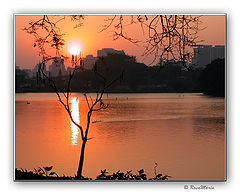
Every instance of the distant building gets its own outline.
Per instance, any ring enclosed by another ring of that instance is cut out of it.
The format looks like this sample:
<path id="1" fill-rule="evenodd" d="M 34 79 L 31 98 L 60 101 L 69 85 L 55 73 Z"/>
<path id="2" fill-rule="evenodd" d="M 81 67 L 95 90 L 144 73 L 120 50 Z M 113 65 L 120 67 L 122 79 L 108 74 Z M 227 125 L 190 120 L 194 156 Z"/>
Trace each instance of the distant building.
<path id="1" fill-rule="evenodd" d="M 84 67 L 84 68 L 88 70 L 92 69 L 94 65 L 97 60 L 97 57 L 93 57 L 93 55 L 87 55 L 86 58 L 83 59 Z"/>
<path id="2" fill-rule="evenodd" d="M 28 77 L 32 78 L 33 76 L 32 70 L 30 69 L 22 69 L 26 74 L 27 72 Z"/>
<path id="3" fill-rule="evenodd" d="M 47 75 L 50 75 L 50 77 L 64 76 L 70 74 L 68 73 L 72 73 L 73 69 L 72 67 L 67 67 L 67 70 L 65 67 L 64 63 L 64 59 L 63 59 L 59 57 L 52 57 L 54 58 L 49 58 L 53 60 L 51 65 L 49 65 L 49 67 L 48 72 L 45 66 L 44 69 Z M 84 69 L 91 70 L 94 66 L 95 62 L 97 61 L 98 57 L 103 57 L 108 55 L 109 54 L 125 54 L 123 50 L 116 50 L 112 48 L 103 48 L 102 50 L 98 50 L 97 53 L 97 57 L 95 57 L 92 55 L 88 55 L 84 58 L 83 59 L 83 65 Z M 38 71 L 40 63 L 39 63 L 29 72 L 28 73 L 30 77 L 35 77 Z M 17 69 L 20 67 L 16 66 L 16 70 Z"/>
<path id="4" fill-rule="evenodd" d="M 165 63 L 164 59 L 160 58 L 158 63 L 157 64 L 158 66 L 162 67 L 166 64 Z"/>
<path id="5" fill-rule="evenodd" d="M 66 75 L 66 70 L 64 64 L 64 59 L 62 59 L 59 57 L 55 57 L 53 60 L 52 64 L 49 67 L 49 72 L 50 76 L 54 77 Z"/>
<path id="6" fill-rule="evenodd" d="M 212 48 L 212 58 L 214 59 L 218 59 L 218 58 L 222 59 L 225 58 L 225 46 L 221 45 L 216 45 L 216 46 Z"/>
<path id="7" fill-rule="evenodd" d="M 116 50 L 112 48 L 103 48 L 102 50 L 98 50 L 97 53 L 97 57 L 103 57 L 108 55 L 109 54 L 125 54 L 123 50 Z"/>
<path id="8" fill-rule="evenodd" d="M 52 77 L 62 76 L 67 74 L 67 72 L 65 68 L 64 61 L 64 60 L 59 57 L 53 57 L 55 58 L 50 58 L 53 60 L 51 65 L 49 65 L 49 69 L 47 72 L 46 65 L 44 65 L 43 70 L 44 71 L 46 75 L 50 75 Z M 37 72 L 39 71 L 39 69 L 40 63 L 39 63 L 31 70 L 33 71 L 29 72 L 29 76 L 31 77 L 35 77 Z"/>
<path id="9" fill-rule="evenodd" d="M 194 49 L 194 55 L 191 63 L 193 66 L 200 67 L 204 68 L 207 64 L 209 64 L 214 60 L 219 58 L 221 59 L 225 58 L 225 46 L 223 45 L 217 45 L 213 47 L 212 45 L 196 45 Z"/>
<path id="10" fill-rule="evenodd" d="M 74 68 L 70 67 L 67 67 L 66 74 L 68 75 L 74 71 Z"/>
<path id="11" fill-rule="evenodd" d="M 39 63 L 37 64 L 36 64 L 34 68 L 31 70 L 27 71 L 28 74 L 30 78 L 36 77 L 36 75 L 39 69 L 40 63 Z M 46 68 L 46 66 L 44 66 L 44 69 L 43 67 L 45 73 L 47 73 Z"/>
<path id="12" fill-rule="evenodd" d="M 83 59 L 84 67 L 85 69 L 90 70 L 92 69 L 94 65 L 98 58 L 99 57 L 103 57 L 108 55 L 109 54 L 125 54 L 123 50 L 116 50 L 112 48 L 104 48 L 102 49 L 97 51 L 97 57 L 95 57 L 92 55 L 87 55 L 86 58 Z"/>
<path id="13" fill-rule="evenodd" d="M 179 63 L 180 62 L 176 62 L 174 59 L 166 60 L 162 59 L 164 58 L 160 58 L 158 64 L 157 65 L 161 67 L 164 67 L 166 65 L 178 65 Z"/>

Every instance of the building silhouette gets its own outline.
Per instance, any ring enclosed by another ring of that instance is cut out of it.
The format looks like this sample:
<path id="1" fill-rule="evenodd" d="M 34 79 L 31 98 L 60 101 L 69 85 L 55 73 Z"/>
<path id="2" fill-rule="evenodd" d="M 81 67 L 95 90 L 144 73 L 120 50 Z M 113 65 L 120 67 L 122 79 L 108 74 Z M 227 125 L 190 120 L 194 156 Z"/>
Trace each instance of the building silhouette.
<path id="1" fill-rule="evenodd" d="M 64 59 L 59 57 L 55 57 L 48 59 L 53 61 L 52 62 L 47 71 L 46 66 L 44 66 L 44 69 L 45 73 L 51 77 L 55 77 L 69 75 L 69 73 L 73 71 L 73 69 L 72 67 L 68 67 L 66 68 L 64 64 Z M 116 50 L 112 48 L 104 48 L 102 49 L 97 51 L 97 57 L 95 57 L 92 55 L 88 55 L 84 58 L 83 59 L 83 65 L 84 69 L 89 70 L 93 69 L 94 65 L 99 57 L 103 57 L 108 55 L 109 54 L 125 54 L 123 50 Z M 31 78 L 36 76 L 36 74 L 38 71 L 40 63 L 36 65 L 35 66 L 28 74 Z"/>
<path id="2" fill-rule="evenodd" d="M 97 57 L 103 57 L 108 55 L 109 54 L 125 54 L 123 50 L 116 50 L 112 48 L 103 48 L 102 50 L 98 50 L 97 53 Z"/>
<path id="3" fill-rule="evenodd" d="M 123 50 L 116 50 L 112 48 L 104 48 L 102 49 L 97 51 L 97 57 L 95 57 L 92 55 L 87 55 L 86 58 L 83 59 L 84 67 L 84 69 L 91 70 L 93 67 L 99 56 L 100 57 L 104 57 L 108 55 L 109 54 L 125 54 Z"/>
<path id="4" fill-rule="evenodd" d="M 191 65 L 192 65 L 196 67 L 203 68 L 208 64 L 209 64 L 214 60 L 219 58 L 220 59 L 226 58 L 225 57 L 225 46 L 223 45 L 214 45 L 216 46 L 208 45 L 195 45 L 194 48 L 194 55 L 192 59 Z"/>
<path id="5" fill-rule="evenodd" d="M 25 71 L 28 75 L 30 78 L 36 77 L 38 70 L 39 72 L 39 68 L 41 65 L 40 61 L 39 63 L 35 65 L 35 66 L 31 71 L 30 69 L 27 71 Z M 43 70 L 44 73 L 47 74 L 46 65 L 44 65 Z"/>
<path id="6" fill-rule="evenodd" d="M 63 59 L 59 57 L 55 57 L 53 60 L 51 65 L 49 65 L 49 72 L 50 76 L 55 77 L 59 76 L 63 76 L 66 75 L 66 71 L 64 63 L 64 59 Z"/>
<path id="7" fill-rule="evenodd" d="M 88 70 L 92 69 L 94 65 L 97 60 L 97 57 L 95 57 L 92 55 L 87 55 L 86 58 L 83 59 L 84 67 L 84 68 Z"/>

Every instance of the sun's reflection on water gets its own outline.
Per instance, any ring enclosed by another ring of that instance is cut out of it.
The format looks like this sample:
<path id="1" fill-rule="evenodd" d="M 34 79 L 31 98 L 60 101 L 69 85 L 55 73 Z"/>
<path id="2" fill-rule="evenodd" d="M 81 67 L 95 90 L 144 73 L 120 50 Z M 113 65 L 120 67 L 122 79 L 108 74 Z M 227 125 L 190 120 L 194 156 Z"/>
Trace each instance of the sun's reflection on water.
<path id="1" fill-rule="evenodd" d="M 74 120 L 78 125 L 80 121 L 79 110 L 79 101 L 77 97 L 72 97 L 70 101 L 71 105 L 71 112 L 73 120 Z M 70 120 L 70 124 L 72 133 L 71 140 L 71 144 L 73 145 L 77 145 L 78 143 L 78 138 L 79 130 L 77 126 L 71 121 L 71 118 Z"/>

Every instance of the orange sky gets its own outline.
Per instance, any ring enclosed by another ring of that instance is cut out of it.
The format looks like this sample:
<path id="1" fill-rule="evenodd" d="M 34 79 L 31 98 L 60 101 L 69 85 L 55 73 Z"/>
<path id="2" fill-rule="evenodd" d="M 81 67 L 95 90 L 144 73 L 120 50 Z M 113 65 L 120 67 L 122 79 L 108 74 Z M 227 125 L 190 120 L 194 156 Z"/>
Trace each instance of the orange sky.
<path id="1" fill-rule="evenodd" d="M 106 31 L 100 32 L 104 24 L 106 24 L 105 20 L 112 16 L 100 15 L 89 15 L 85 17 L 84 22 L 84 26 L 79 28 L 72 28 L 76 25 L 69 19 L 59 23 L 63 34 L 65 33 L 64 39 L 67 41 L 72 38 L 79 39 L 82 41 L 84 48 L 83 53 L 83 57 L 90 54 L 96 56 L 97 50 L 108 47 L 120 50 L 124 50 L 126 54 L 136 56 L 139 62 L 143 62 L 147 64 L 152 61 L 151 57 L 147 58 L 143 61 L 142 53 L 144 52 L 143 44 L 136 45 L 126 40 L 122 39 L 116 40 L 114 41 L 111 36 L 112 35 L 111 28 Z M 16 15 L 15 20 L 15 55 L 16 65 L 22 68 L 33 68 L 37 64 L 40 59 L 37 48 L 33 48 L 33 43 L 34 39 L 28 34 L 21 29 L 28 26 L 28 22 L 35 19 L 41 16 L 21 15 Z M 199 33 L 199 39 L 204 40 L 203 44 L 218 45 L 225 45 L 225 15 L 206 15 L 202 17 L 202 26 L 207 28 Z M 138 39 L 143 39 L 143 34 L 139 25 L 134 25 L 126 29 L 127 33 L 131 36 Z"/>

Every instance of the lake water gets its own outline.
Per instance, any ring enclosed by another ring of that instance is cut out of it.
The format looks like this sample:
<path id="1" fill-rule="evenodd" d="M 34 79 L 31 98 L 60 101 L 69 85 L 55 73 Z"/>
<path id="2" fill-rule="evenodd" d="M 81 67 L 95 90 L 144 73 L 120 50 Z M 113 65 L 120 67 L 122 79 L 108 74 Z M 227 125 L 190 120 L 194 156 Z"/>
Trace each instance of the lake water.
<path id="1" fill-rule="evenodd" d="M 157 172 L 167 174 L 172 176 L 171 180 L 225 180 L 225 116 L 224 99 L 204 96 L 200 94 L 109 94 L 104 96 L 104 103 L 109 103 L 109 109 L 95 112 L 92 117 L 92 121 L 100 121 L 102 122 L 91 123 L 89 135 L 92 139 L 87 142 L 84 169 L 84 175 L 95 178 L 102 168 L 111 172 L 119 170 L 125 171 L 130 170 L 136 171 L 143 168 L 149 177 L 154 177 L 154 163 L 158 163 Z M 53 165 L 53 170 L 62 175 L 74 176 L 78 166 L 81 142 L 78 130 L 71 122 L 66 112 L 53 93 L 26 93 L 22 94 L 16 94 L 15 115 L 15 167 L 31 170 L 38 167 Z M 82 93 L 72 93 L 71 106 L 73 118 L 84 126 L 86 119 L 87 106 Z"/>

